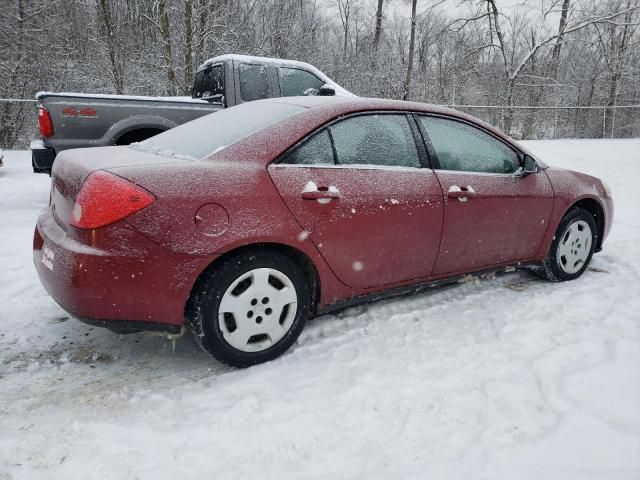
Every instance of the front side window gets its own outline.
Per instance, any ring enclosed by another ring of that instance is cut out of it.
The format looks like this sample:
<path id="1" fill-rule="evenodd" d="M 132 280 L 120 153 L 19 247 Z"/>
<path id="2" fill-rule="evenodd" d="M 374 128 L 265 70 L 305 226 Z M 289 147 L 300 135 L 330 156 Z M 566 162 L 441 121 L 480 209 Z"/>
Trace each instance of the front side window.
<path id="1" fill-rule="evenodd" d="M 348 165 L 365 165 L 411 167 L 420 168 L 420 163 L 414 138 L 407 117 L 401 114 L 371 114 L 348 118 L 329 127 L 334 140 L 337 164 Z"/>
<path id="2" fill-rule="evenodd" d="M 286 155 L 281 163 L 305 165 L 334 165 L 333 152 L 328 130 L 324 129 L 317 133 Z"/>
<path id="3" fill-rule="evenodd" d="M 317 95 L 324 82 L 311 73 L 300 69 L 293 68 L 279 67 L 279 75 L 281 94 L 283 96 Z"/>
<path id="4" fill-rule="evenodd" d="M 425 129 L 434 147 L 441 169 L 446 170 L 506 174 L 514 173 L 518 165 L 518 158 L 516 152 L 499 140 L 477 128 L 468 124 L 453 120 L 439 117 L 420 116 L 419 120 Z"/>
<path id="5" fill-rule="evenodd" d="M 193 97 L 209 100 L 217 100 L 222 101 L 224 94 L 224 69 L 222 65 L 215 65 L 197 73 L 194 85 Z"/>
<path id="6" fill-rule="evenodd" d="M 269 94 L 268 82 L 267 67 L 263 65 L 251 64 L 240 64 L 239 68 L 240 88 L 241 99 L 245 102 L 268 98 Z"/>

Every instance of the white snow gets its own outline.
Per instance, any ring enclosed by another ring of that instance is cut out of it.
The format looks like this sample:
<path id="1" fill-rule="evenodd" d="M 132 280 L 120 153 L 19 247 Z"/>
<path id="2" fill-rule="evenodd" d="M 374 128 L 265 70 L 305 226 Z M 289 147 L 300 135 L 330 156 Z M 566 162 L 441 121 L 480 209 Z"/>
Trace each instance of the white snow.
<path id="1" fill-rule="evenodd" d="M 40 91 L 35 94 L 35 98 L 40 101 L 44 96 L 57 97 L 68 97 L 88 99 L 101 99 L 146 101 L 167 102 L 190 103 L 208 104 L 207 100 L 197 99 L 187 96 L 146 96 L 126 95 L 104 94 L 85 93 L 75 92 L 60 92 Z"/>
<path id="2" fill-rule="evenodd" d="M 188 335 L 178 340 L 173 354 L 170 340 L 145 334 L 121 336 L 71 320 L 42 290 L 32 265 L 31 242 L 35 218 L 48 201 L 49 177 L 32 174 L 29 152 L 7 152 L 0 173 L 0 479 L 155 479 L 192 478 L 488 479 L 628 480 L 640 478 L 640 220 L 636 187 L 640 179 L 640 140 L 557 140 L 525 144 L 550 164 L 581 170 L 604 178 L 611 186 L 616 204 L 616 220 L 603 252 L 595 255 L 592 269 L 576 282 L 549 284 L 520 271 L 464 283 L 412 297 L 363 306 L 311 321 L 292 351 L 273 362 L 242 371 L 223 367 L 201 352 Z"/>
<path id="3" fill-rule="evenodd" d="M 318 187 L 316 183 L 310 180 L 305 184 L 303 188 L 302 193 L 307 193 L 314 192 L 318 190 Z"/>
<path id="4" fill-rule="evenodd" d="M 29 148 L 32 150 L 37 149 L 41 149 L 45 148 L 44 145 L 43 140 L 41 139 L 35 139 L 30 142 L 30 144 Z"/>

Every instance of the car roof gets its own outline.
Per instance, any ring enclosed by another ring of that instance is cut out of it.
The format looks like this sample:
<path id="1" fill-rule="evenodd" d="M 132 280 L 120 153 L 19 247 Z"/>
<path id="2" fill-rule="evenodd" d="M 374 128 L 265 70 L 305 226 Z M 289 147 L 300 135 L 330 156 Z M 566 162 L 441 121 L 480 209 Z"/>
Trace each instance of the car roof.
<path id="1" fill-rule="evenodd" d="M 346 111 L 373 110 L 379 109 L 396 111 L 396 110 L 443 114 L 464 117 L 468 117 L 476 123 L 478 120 L 459 111 L 442 106 L 424 103 L 396 100 L 361 97 L 336 96 L 313 96 L 281 97 L 259 100 L 259 102 L 292 104 L 307 108 L 319 108 L 326 107 L 334 109 L 339 105 Z"/>
<path id="2" fill-rule="evenodd" d="M 199 66 L 198 71 L 214 63 L 232 60 L 242 61 L 246 63 L 268 63 L 277 64 L 282 66 L 286 66 L 304 68 L 316 68 L 308 63 L 300 61 L 287 59 L 283 59 L 272 57 L 267 57 L 247 55 L 237 54 L 226 54 L 213 57 L 208 59 Z"/>
<path id="3" fill-rule="evenodd" d="M 316 110 L 329 109 L 333 111 L 340 110 L 342 115 L 362 111 L 405 111 L 429 113 L 455 117 L 479 125 L 503 136 L 505 135 L 494 127 L 477 118 L 460 111 L 442 106 L 418 102 L 362 97 L 335 96 L 314 96 L 280 97 L 261 100 L 256 102 L 290 104 Z"/>

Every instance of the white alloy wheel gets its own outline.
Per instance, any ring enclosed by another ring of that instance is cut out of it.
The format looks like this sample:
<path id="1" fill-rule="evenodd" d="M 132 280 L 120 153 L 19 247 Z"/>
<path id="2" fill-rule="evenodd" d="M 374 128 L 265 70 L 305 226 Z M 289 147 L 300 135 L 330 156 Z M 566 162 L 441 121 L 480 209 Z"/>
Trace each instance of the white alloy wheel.
<path id="1" fill-rule="evenodd" d="M 589 225 L 583 220 L 577 220 L 571 223 L 565 231 L 558 245 L 556 257 L 558 266 L 567 274 L 574 274 L 580 270 L 588 259 L 591 249 L 593 238 L 593 234 Z"/>
<path id="2" fill-rule="evenodd" d="M 287 275 L 275 269 L 269 268 L 257 268 L 244 273 L 229 286 L 222 297 L 218 311 L 218 325 L 225 341 L 234 348 L 243 352 L 258 352 L 269 348 L 283 338 L 291 328 L 297 313 L 297 293 L 294 285 Z"/>

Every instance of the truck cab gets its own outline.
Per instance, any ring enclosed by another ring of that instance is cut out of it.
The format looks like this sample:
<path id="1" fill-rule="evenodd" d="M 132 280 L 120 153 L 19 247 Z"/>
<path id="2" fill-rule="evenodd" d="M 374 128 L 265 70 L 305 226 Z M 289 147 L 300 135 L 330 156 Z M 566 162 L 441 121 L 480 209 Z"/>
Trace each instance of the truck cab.
<path id="1" fill-rule="evenodd" d="M 338 86 L 316 68 L 304 62 L 240 55 L 223 55 L 209 60 L 199 67 L 196 74 L 191 98 L 205 100 L 228 107 L 245 102 L 267 98 L 321 94 L 327 86 L 335 90 Z M 339 94 L 349 93 L 343 88 Z"/>

